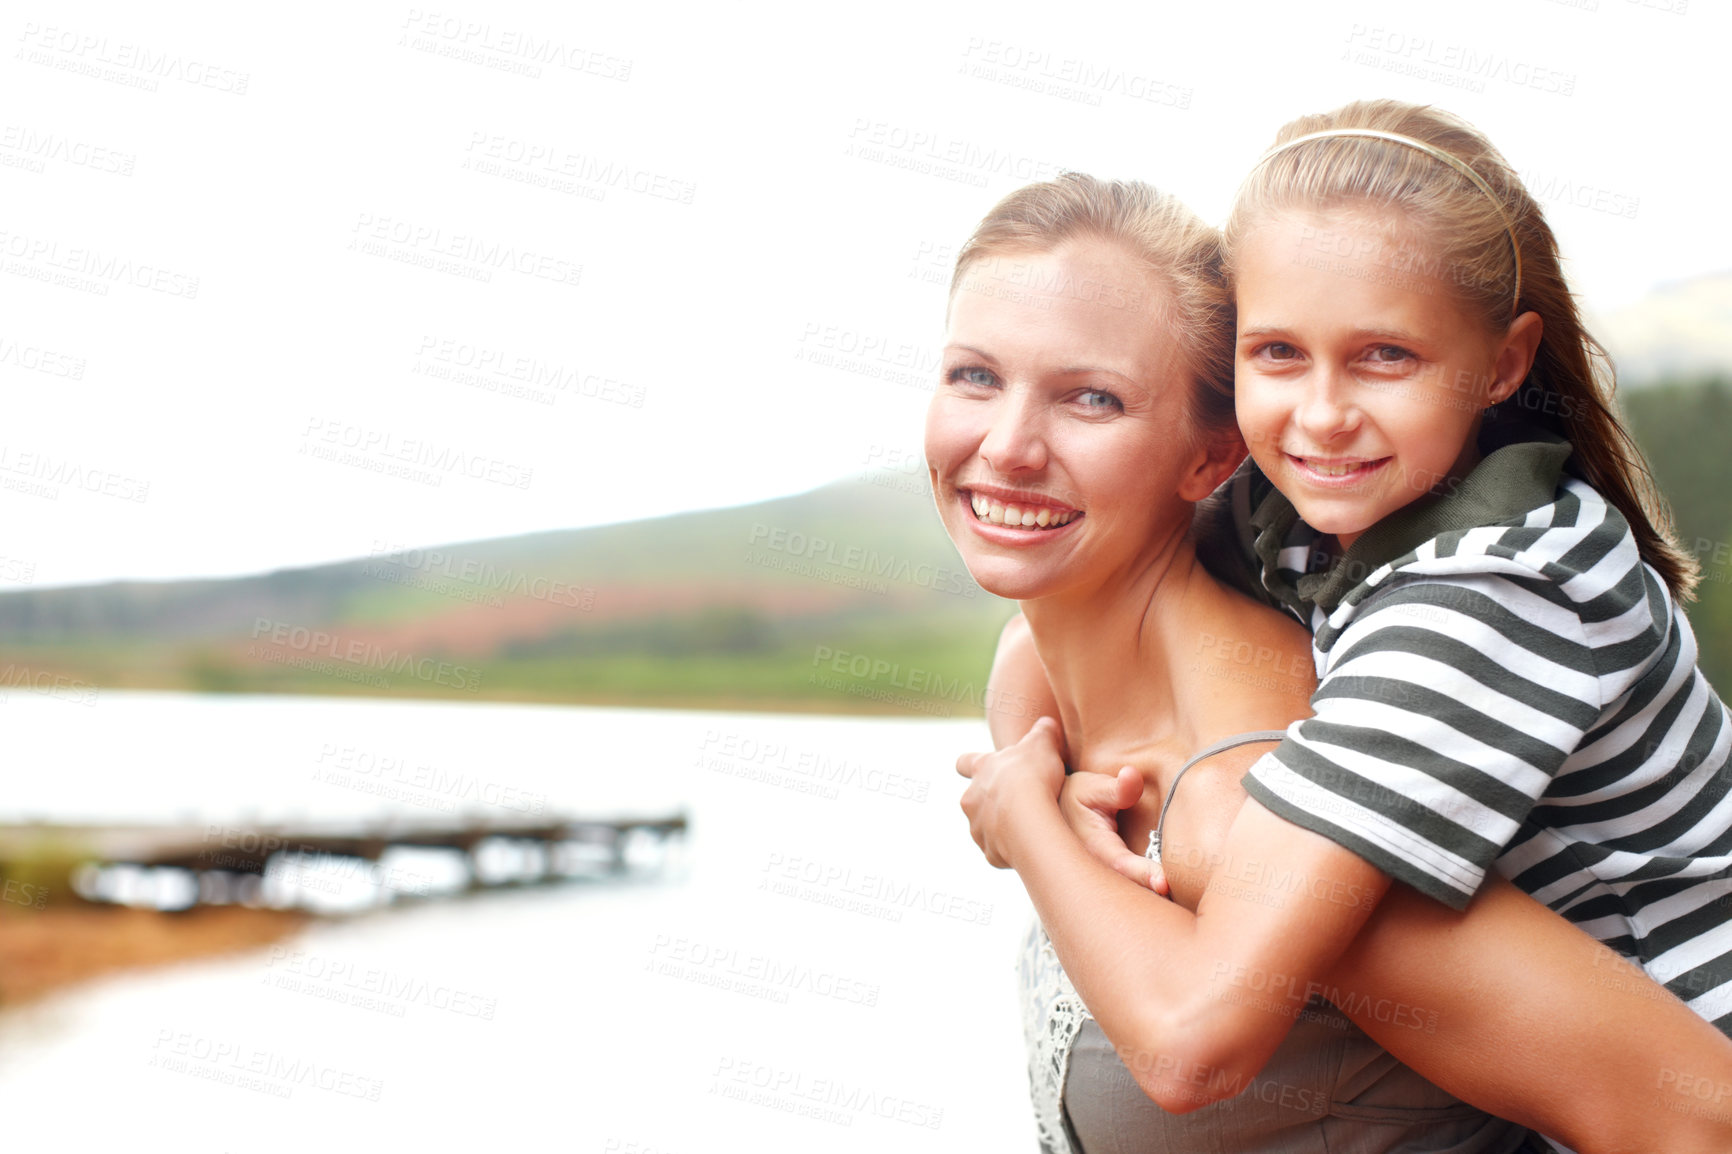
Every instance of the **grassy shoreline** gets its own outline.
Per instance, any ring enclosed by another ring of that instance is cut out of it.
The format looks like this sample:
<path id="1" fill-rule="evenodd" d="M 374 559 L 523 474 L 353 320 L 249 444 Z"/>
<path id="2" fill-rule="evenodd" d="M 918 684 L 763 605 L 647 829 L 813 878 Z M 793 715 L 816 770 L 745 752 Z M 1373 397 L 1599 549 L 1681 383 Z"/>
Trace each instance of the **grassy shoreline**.
<path id="1" fill-rule="evenodd" d="M 959 700 L 909 692 L 885 694 L 890 700 L 868 698 L 821 687 L 780 689 L 757 692 L 728 691 L 703 687 L 625 687 L 613 690 L 583 686 L 536 687 L 506 684 L 459 692 L 420 682 L 377 688 L 328 679 L 274 680 L 214 687 L 191 678 L 134 671 L 97 673 L 74 665 L 57 666 L 40 660 L 36 668 L 74 683 L 60 693 L 97 695 L 106 689 L 236 695 L 278 695 L 456 702 L 486 702 L 623 707 L 705 711 L 790 713 L 853 716 L 920 717 L 979 719 L 984 716 L 976 693 Z M 984 677 L 970 683 L 977 691 L 984 687 Z"/>

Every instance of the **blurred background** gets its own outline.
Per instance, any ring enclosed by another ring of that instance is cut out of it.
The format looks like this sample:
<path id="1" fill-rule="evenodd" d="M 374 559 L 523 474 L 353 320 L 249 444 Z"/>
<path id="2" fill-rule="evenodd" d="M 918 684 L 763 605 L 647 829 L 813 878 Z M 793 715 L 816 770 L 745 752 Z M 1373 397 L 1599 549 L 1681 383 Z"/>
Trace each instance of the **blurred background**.
<path id="1" fill-rule="evenodd" d="M 1487 0 L 1438 9 L 1366 3 L 872 8 L 307 5 L 239 14 L 195 5 L 27 4 L 10 17 L 0 133 L 0 706 L 10 754 L 0 797 L 0 1098 L 17 1133 L 64 1149 L 289 1150 L 323 1137 L 344 1149 L 406 1136 L 448 1150 L 551 1133 L 578 1151 L 1028 1148 L 1029 1125 L 1011 961 L 1028 912 L 1015 878 L 985 868 L 956 809 L 955 754 L 988 744 L 979 709 L 991 643 L 1011 610 L 962 570 L 932 511 L 919 449 L 922 411 L 935 381 L 949 267 L 974 221 L 1011 188 L 1070 169 L 1152 180 L 1218 223 L 1241 176 L 1288 118 L 1374 95 L 1440 104 L 1487 131 L 1549 214 L 1585 308 L 1619 368 L 1621 401 L 1706 575 L 1692 618 L 1711 680 L 1732 681 L 1732 229 L 1724 215 L 1729 110 L 1716 82 L 1732 16 L 1691 0 Z"/>

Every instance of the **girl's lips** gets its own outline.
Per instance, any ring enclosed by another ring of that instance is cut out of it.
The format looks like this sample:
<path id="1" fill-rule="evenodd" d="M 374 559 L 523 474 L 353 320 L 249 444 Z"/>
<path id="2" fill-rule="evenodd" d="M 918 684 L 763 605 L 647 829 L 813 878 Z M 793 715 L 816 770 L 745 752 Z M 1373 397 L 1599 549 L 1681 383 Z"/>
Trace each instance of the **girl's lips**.
<path id="1" fill-rule="evenodd" d="M 1358 459 L 1306 457 L 1288 453 L 1284 455 L 1294 471 L 1311 484 L 1330 487 L 1351 487 L 1364 481 L 1383 470 L 1393 458 Z"/>

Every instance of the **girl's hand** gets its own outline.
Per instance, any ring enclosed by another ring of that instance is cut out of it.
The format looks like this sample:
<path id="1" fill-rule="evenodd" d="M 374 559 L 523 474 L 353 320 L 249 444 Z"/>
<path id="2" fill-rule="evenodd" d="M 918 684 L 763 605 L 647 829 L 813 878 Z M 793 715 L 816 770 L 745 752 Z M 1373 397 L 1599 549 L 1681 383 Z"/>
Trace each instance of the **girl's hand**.
<path id="1" fill-rule="evenodd" d="M 1117 813 L 1134 805 L 1140 799 L 1144 786 L 1140 771 L 1126 766 L 1113 779 L 1099 773 L 1075 773 L 1065 779 L 1060 796 L 1060 808 L 1067 822 L 1093 857 L 1127 878 L 1164 896 L 1168 894 L 1169 887 L 1158 863 L 1130 849 L 1120 835 L 1117 823 Z"/>
<path id="2" fill-rule="evenodd" d="M 1007 855 L 1010 825 L 1020 806 L 1047 804 L 1055 806 L 1065 780 L 1065 768 L 1060 745 L 1060 727 L 1055 718 L 1043 717 L 1018 742 L 991 753 L 964 753 L 956 762 L 957 773 L 971 780 L 961 799 L 961 807 L 969 819 L 971 836 L 994 868 L 1011 868 Z"/>

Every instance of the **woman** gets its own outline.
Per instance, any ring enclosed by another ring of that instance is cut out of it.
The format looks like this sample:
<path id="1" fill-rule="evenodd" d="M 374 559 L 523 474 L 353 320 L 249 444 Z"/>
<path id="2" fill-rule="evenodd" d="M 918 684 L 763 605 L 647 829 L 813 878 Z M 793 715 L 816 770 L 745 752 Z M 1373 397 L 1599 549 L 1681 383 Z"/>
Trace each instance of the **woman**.
<path id="1" fill-rule="evenodd" d="M 1072 176 L 1017 192 L 992 212 L 958 258 L 943 375 L 927 419 L 926 452 L 941 517 L 973 575 L 988 590 L 1020 601 L 1077 773 L 1060 812 L 1061 771 L 1046 772 L 1058 727 L 1042 722 L 1013 751 L 958 763 L 975 776 L 963 804 L 989 861 L 1018 869 L 1064 971 L 1056 975 L 1037 937 L 1028 967 L 1034 1083 L 1044 1142 L 1057 1149 L 1078 1138 L 1085 1149 L 1511 1150 L 1522 1135 L 1454 1104 L 1379 1052 L 1310 994 L 1325 992 L 1368 1036 L 1459 1097 L 1588 1150 L 1731 1149 L 1729 1126 L 1708 1114 L 1664 1110 L 1666 1081 L 1732 1085 L 1732 1044 L 1566 922 L 1507 886 L 1489 885 L 1462 916 L 1399 889 L 1372 868 L 1332 872 L 1322 893 L 1304 854 L 1222 860 L 1218 851 L 1244 800 L 1237 779 L 1267 744 L 1246 744 L 1197 763 L 1164 813 L 1159 805 L 1192 755 L 1232 736 L 1280 730 L 1303 713 L 1310 685 L 1305 631 L 1224 586 L 1200 566 L 1190 536 L 1193 507 L 1231 472 L 1243 454 L 1231 413 L 1233 319 L 1219 271 L 1218 239 L 1184 208 L 1146 188 Z M 1088 786 L 1144 793 L 1122 824 L 1127 841 L 1140 845 L 1159 819 L 1175 906 L 1100 864 L 1072 828 L 1089 829 Z M 1256 972 L 1212 971 L 1163 961 L 1234 954 L 1186 948 L 1203 939 L 1266 959 Z M 1317 935 L 1249 943 L 1275 905 L 1324 923 Z M 999 717 L 994 738 L 1016 737 Z M 1316 941 L 1353 944 L 1321 953 Z M 1142 778 L 1109 776 L 1135 765 Z"/>

